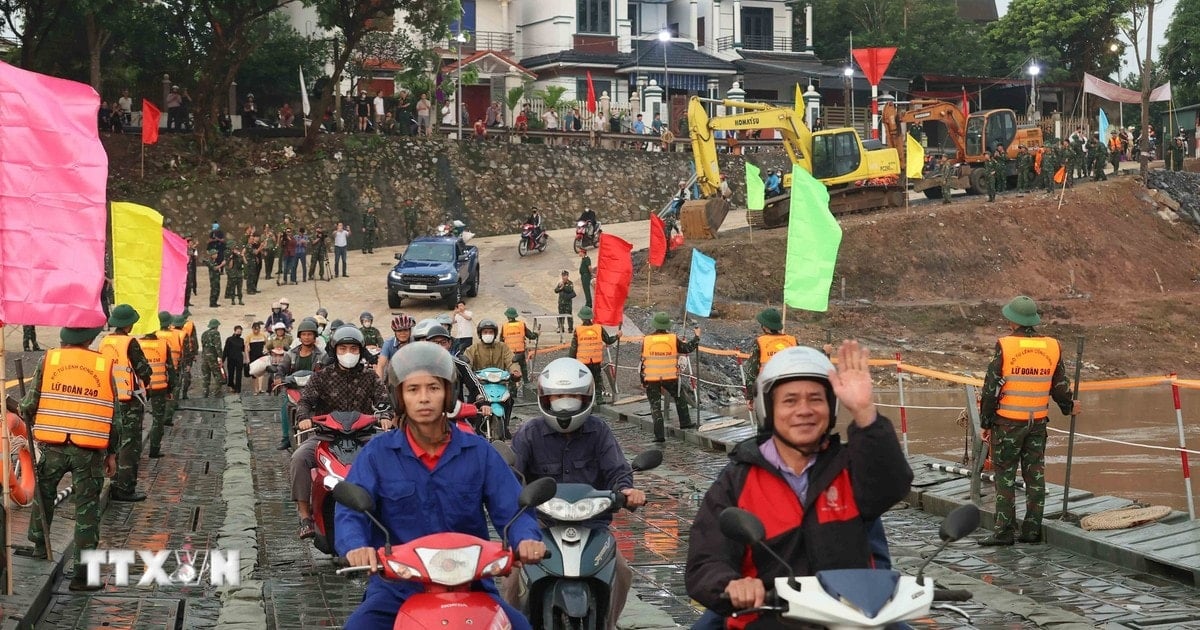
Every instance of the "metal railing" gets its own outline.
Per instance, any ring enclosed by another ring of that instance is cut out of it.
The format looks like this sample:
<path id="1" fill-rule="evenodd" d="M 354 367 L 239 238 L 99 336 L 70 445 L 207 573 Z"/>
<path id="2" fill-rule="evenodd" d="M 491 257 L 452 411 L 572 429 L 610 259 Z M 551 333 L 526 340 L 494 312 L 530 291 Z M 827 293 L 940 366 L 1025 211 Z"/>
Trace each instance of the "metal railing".
<path id="1" fill-rule="evenodd" d="M 740 45 L 735 45 L 733 36 L 728 36 L 716 38 L 718 51 L 726 51 L 738 48 L 743 49 L 782 52 L 794 52 L 792 37 L 784 35 L 743 35 Z"/>
<path id="2" fill-rule="evenodd" d="M 478 31 L 471 34 L 470 40 L 461 45 L 464 53 L 469 54 L 481 50 L 506 51 L 510 52 L 514 50 L 514 37 L 512 33 L 489 31 Z M 457 50 L 459 44 L 452 36 L 446 40 L 446 47 L 451 50 Z"/>

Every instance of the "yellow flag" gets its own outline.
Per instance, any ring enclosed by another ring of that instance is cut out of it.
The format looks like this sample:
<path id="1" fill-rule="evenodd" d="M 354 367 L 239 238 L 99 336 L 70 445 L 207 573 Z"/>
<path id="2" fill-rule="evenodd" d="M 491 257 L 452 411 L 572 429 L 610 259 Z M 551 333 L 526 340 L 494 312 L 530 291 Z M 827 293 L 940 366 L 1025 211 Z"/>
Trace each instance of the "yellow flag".
<path id="1" fill-rule="evenodd" d="M 908 179 L 921 179 L 923 176 L 923 171 L 925 156 L 924 149 L 918 141 L 911 135 L 906 135 L 906 171 Z"/>
<path id="2" fill-rule="evenodd" d="M 141 319 L 133 325 L 131 333 L 136 336 L 153 332 L 159 328 L 158 311 L 162 264 L 162 215 L 150 208 L 129 202 L 111 202 L 113 283 L 114 304 L 130 304 L 138 313 Z"/>

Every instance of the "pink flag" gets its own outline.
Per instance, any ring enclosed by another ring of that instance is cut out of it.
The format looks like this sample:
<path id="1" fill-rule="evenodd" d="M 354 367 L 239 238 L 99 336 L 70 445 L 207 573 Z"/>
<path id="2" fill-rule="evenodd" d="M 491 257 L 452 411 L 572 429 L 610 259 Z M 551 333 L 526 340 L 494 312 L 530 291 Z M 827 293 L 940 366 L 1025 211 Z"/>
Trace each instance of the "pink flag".
<path id="1" fill-rule="evenodd" d="M 166 310 L 173 314 L 179 314 L 184 310 L 188 257 L 186 239 L 164 228 L 163 232 L 162 268 L 160 280 L 159 299 L 159 310 Z"/>
<path id="2" fill-rule="evenodd" d="M 34 73 L 0 62 L 0 169 L 0 321 L 12 324 L 87 327 L 102 326 L 106 321 L 100 306 L 100 295 L 105 277 L 107 155 L 98 137 L 99 95 L 88 85 Z"/>

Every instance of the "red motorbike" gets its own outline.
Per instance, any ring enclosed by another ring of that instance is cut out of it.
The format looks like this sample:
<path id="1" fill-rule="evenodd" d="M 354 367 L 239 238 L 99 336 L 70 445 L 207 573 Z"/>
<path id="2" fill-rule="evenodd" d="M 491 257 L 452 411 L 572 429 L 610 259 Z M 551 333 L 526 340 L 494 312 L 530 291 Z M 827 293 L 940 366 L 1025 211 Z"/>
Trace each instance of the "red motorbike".
<path id="1" fill-rule="evenodd" d="M 273 381 L 273 393 L 279 394 L 282 388 L 281 420 L 288 429 L 289 438 L 293 447 L 298 445 L 301 440 L 298 434 L 297 406 L 303 389 L 311 378 L 314 372 L 307 370 L 299 370 L 283 378 L 276 372 Z"/>
<path id="2" fill-rule="evenodd" d="M 579 253 L 585 249 L 590 248 L 598 247 L 601 230 L 599 223 L 592 223 L 585 221 L 578 221 L 574 243 L 574 252 Z"/>
<path id="3" fill-rule="evenodd" d="M 534 224 L 526 223 L 522 227 L 521 239 L 518 248 L 519 255 L 522 257 L 534 250 L 541 252 L 546 248 L 548 240 L 548 233 L 544 230 L 538 228 Z"/>
<path id="4" fill-rule="evenodd" d="M 456 628 L 507 629 L 512 624 L 503 609 L 488 593 L 471 589 L 473 583 L 486 578 L 510 575 L 516 555 L 505 543 L 485 540 L 466 534 L 451 532 L 431 534 L 393 548 L 387 529 L 382 527 L 386 544 L 376 552 L 383 580 L 419 582 L 425 588 L 407 599 L 397 612 L 393 628 L 410 630 Z M 351 509 L 371 515 L 375 508 L 371 495 L 362 487 L 342 480 L 331 491 L 335 500 Z M 519 500 L 521 510 L 514 516 L 514 520 L 528 508 L 545 502 L 554 497 L 557 485 L 552 479 L 544 478 L 531 483 L 522 490 Z M 371 569 L 368 565 L 337 570 L 339 574 Z M 507 541 L 511 521 L 503 527 L 502 540 Z"/>
<path id="5" fill-rule="evenodd" d="M 368 440 L 377 432 L 379 419 L 387 417 L 390 412 L 384 408 L 373 414 L 362 414 L 356 411 L 339 411 L 312 417 L 313 433 L 319 441 L 315 452 L 316 466 L 309 472 L 312 476 L 311 505 L 315 533 L 314 542 L 317 549 L 327 554 L 336 555 L 334 547 L 334 501 L 329 498 L 330 490 L 346 477 L 354 460 Z"/>

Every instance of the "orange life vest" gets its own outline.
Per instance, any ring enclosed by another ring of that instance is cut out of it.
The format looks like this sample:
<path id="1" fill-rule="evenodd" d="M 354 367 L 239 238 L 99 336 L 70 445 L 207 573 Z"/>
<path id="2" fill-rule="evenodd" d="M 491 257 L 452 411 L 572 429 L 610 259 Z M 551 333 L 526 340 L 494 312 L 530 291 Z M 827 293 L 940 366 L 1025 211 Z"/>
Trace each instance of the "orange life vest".
<path id="1" fill-rule="evenodd" d="M 1056 339 L 1049 337 L 1006 336 L 1000 339 L 1003 362 L 1000 375 L 1004 382 L 1000 393 L 997 415 L 1008 420 L 1022 422 L 1033 420 L 1043 420 L 1047 419 L 1053 375 L 1060 358 L 1060 347 Z"/>
<path id="2" fill-rule="evenodd" d="M 48 444 L 63 444 L 69 442 L 76 446 L 93 449 L 107 449 L 114 410 L 113 361 L 97 352 L 81 348 L 61 348 L 49 351 L 44 359 L 38 406 L 34 421 L 34 438 Z"/>
<path id="3" fill-rule="evenodd" d="M 185 338 L 190 339 L 194 348 L 195 342 L 195 328 L 194 324 L 191 320 L 187 320 L 181 329 L 184 334 Z"/>
<path id="4" fill-rule="evenodd" d="M 167 330 L 160 330 L 155 334 L 160 338 L 165 340 L 170 351 L 170 360 L 172 367 L 178 368 L 182 359 L 183 339 L 183 335 L 182 331 L 173 329 Z"/>
<path id="5" fill-rule="evenodd" d="M 1041 174 L 1042 170 L 1042 166 L 1044 155 L 1045 150 L 1041 147 L 1034 150 L 1034 170 L 1036 174 Z"/>
<path id="6" fill-rule="evenodd" d="M 150 391 L 162 391 L 167 389 L 169 385 L 166 360 L 167 344 L 166 339 L 150 338 L 143 338 L 139 340 L 139 344 L 146 358 L 152 369 L 152 375 L 149 387 Z"/>
<path id="7" fill-rule="evenodd" d="M 658 382 L 678 379 L 678 371 L 677 336 L 672 333 L 657 333 L 644 336 L 642 353 L 643 369 L 643 379 L 647 382 Z"/>
<path id="8" fill-rule="evenodd" d="M 764 334 L 757 337 L 757 342 L 759 353 L 760 366 L 766 365 L 773 356 L 784 349 L 790 347 L 794 347 L 798 345 L 795 336 L 784 334 Z"/>
<path id="9" fill-rule="evenodd" d="M 117 389 L 117 399 L 124 403 L 132 400 L 135 387 L 135 377 L 128 351 L 133 337 L 123 334 L 110 334 L 102 339 L 99 346 L 99 352 L 106 357 L 113 361 L 113 374 Z"/>
<path id="10" fill-rule="evenodd" d="M 601 325 L 593 324 L 591 325 L 577 325 L 575 331 L 577 346 L 576 359 L 586 365 L 601 364 L 603 360 L 603 331 Z"/>
<path id="11" fill-rule="evenodd" d="M 515 353 L 524 352 L 526 348 L 525 339 L 525 334 L 526 328 L 524 323 L 520 321 L 512 321 L 504 324 L 502 330 L 502 338 L 505 344 Z"/>

